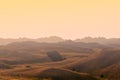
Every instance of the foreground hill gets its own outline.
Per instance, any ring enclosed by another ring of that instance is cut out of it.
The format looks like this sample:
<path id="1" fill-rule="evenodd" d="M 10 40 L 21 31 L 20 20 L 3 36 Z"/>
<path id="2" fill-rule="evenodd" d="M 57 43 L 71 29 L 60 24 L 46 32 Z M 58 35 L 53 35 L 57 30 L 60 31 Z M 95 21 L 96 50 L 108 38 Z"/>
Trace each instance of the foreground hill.
<path id="1" fill-rule="evenodd" d="M 96 74 L 101 76 L 101 74 L 104 78 L 108 78 L 110 80 L 120 80 L 120 72 L 119 74 L 120 68 L 120 62 L 115 64 L 114 64 L 105 68 L 95 72 L 95 76 Z"/>
<path id="2" fill-rule="evenodd" d="M 25 76 L 29 77 L 27 76 L 32 77 L 34 77 L 40 79 L 44 79 L 48 78 L 52 80 L 99 80 L 97 79 L 96 78 L 91 76 L 91 75 L 83 73 L 80 73 L 74 72 L 70 70 L 57 68 L 42 68 L 44 69 L 40 68 L 42 69 L 38 68 L 36 69 L 26 69 L 13 71 L 9 72 L 9 74 L 14 75 L 19 74 L 20 75 L 24 75 L 25 78 Z"/>
<path id="3" fill-rule="evenodd" d="M 96 58 L 90 59 L 86 61 L 81 63 L 82 62 L 78 62 L 69 66 L 68 68 L 73 69 L 77 71 L 84 72 L 93 72 L 107 67 L 117 63 L 120 62 L 120 50 L 119 49 L 115 50 L 117 49 L 109 49 L 107 50 L 103 50 L 100 55 L 96 56 Z"/>
<path id="4" fill-rule="evenodd" d="M 43 77 L 44 78 L 45 77 L 49 77 L 53 79 L 51 80 L 97 80 L 97 79 L 89 75 L 76 73 L 68 70 L 60 69 L 53 68 L 45 70 L 40 73 L 39 72 L 36 76 L 40 78 Z"/>

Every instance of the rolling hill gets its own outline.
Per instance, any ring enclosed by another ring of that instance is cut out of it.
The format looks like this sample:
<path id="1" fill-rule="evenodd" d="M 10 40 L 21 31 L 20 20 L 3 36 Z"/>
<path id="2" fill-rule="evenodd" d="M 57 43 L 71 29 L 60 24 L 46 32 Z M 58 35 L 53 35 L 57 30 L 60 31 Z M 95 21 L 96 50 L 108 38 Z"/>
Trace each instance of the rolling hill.
<path id="1" fill-rule="evenodd" d="M 107 67 L 117 63 L 120 62 L 120 50 L 119 49 L 115 50 L 117 49 L 107 49 L 109 50 L 104 50 L 101 52 L 102 53 L 97 56 L 95 57 L 97 58 L 93 58 L 92 60 L 92 58 L 81 63 L 82 62 L 78 62 L 74 64 L 74 63 L 67 68 L 74 69 L 77 71 L 83 72 L 87 72 L 92 73 L 93 72 Z"/>
<path id="2" fill-rule="evenodd" d="M 94 75 L 96 75 L 101 76 L 101 74 L 104 78 L 108 78 L 110 80 L 119 80 L 120 78 L 120 72 L 119 74 L 120 68 L 120 62 L 118 63 L 117 63 L 107 67 L 95 72 Z"/>
<path id="3" fill-rule="evenodd" d="M 13 75 L 17 75 L 18 74 L 22 76 L 23 74 L 23 77 L 34 77 L 40 79 L 44 79 L 59 80 L 98 80 L 98 79 L 88 74 L 84 73 L 80 73 L 74 72 L 70 70 L 59 68 L 41 68 L 43 67 L 39 68 L 33 69 L 28 69 L 14 70 L 10 72 L 11 71 L 5 73 L 9 73 L 6 75 L 10 74 Z"/>

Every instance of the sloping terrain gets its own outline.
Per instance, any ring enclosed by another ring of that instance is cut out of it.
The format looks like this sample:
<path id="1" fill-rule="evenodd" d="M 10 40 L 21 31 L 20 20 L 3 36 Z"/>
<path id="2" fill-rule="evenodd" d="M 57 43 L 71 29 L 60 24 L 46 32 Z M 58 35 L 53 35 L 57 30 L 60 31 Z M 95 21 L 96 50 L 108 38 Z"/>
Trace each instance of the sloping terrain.
<path id="1" fill-rule="evenodd" d="M 0 69 L 8 69 L 12 68 L 10 65 L 0 62 Z"/>
<path id="2" fill-rule="evenodd" d="M 71 54 L 69 53 L 88 54 L 92 54 L 94 52 L 93 49 L 92 48 L 96 48 L 97 46 L 98 48 L 101 47 L 101 48 L 105 46 L 93 43 L 79 43 L 71 41 L 67 41 L 58 43 L 41 43 L 29 41 L 24 41 L 26 42 L 17 42 L 13 43 L 3 46 L 0 47 L 0 61 L 4 63 L 12 65 L 20 64 L 24 64 L 28 63 L 26 64 L 39 63 L 50 62 L 52 61 L 48 55 L 47 52 L 56 51 L 60 53 L 61 56 L 61 60 L 63 60 L 62 57 L 64 58 L 68 58 L 68 56 L 64 56 L 66 57 L 62 56 L 65 55 L 65 54 L 62 53 L 68 53 Z M 91 45 L 93 47 L 91 48 Z M 63 55 L 62 55 L 61 54 L 63 54 Z"/>
<path id="3" fill-rule="evenodd" d="M 107 78 L 110 80 L 120 80 L 120 72 L 119 74 L 120 70 L 120 62 L 115 64 L 114 64 L 105 68 L 95 72 L 94 74 L 96 75 L 96 74 L 100 76 L 104 76 L 102 77 Z"/>
<path id="4" fill-rule="evenodd" d="M 31 69 L 27 69 L 17 70 L 9 72 L 9 74 L 13 75 L 17 75 L 17 74 L 22 76 L 22 74 L 25 78 L 25 76 L 29 77 L 27 76 L 34 77 L 35 77 L 39 79 L 49 78 L 53 80 L 99 80 L 96 78 L 91 76 L 91 75 L 83 73 L 80 73 L 74 72 L 70 70 L 58 68 L 44 68 L 40 67 L 42 68 Z"/>
<path id="5" fill-rule="evenodd" d="M 91 72 L 105 68 L 114 64 L 120 62 L 120 50 L 118 50 L 120 49 L 116 50 L 112 49 L 114 50 L 110 49 L 108 50 L 101 51 L 103 52 L 100 54 L 100 55 L 93 59 L 88 60 L 82 63 L 80 62 L 81 63 L 78 62 L 69 66 L 68 68 L 73 69 L 77 71 L 84 72 Z"/>
<path id="6" fill-rule="evenodd" d="M 81 74 L 80 74 L 67 70 L 60 69 L 52 68 L 50 69 L 45 70 L 40 73 L 39 72 L 36 76 L 40 78 L 43 78 L 48 77 L 52 79 L 53 80 L 97 80 L 97 79 L 89 75 Z"/>
<path id="7" fill-rule="evenodd" d="M 62 42 L 56 43 L 42 43 L 27 41 L 24 42 L 17 42 L 9 44 L 5 46 L 1 46 L 0 49 L 0 60 L 1 64 L 0 66 L 2 74 L 6 75 L 14 76 L 18 76 L 20 75 L 24 77 L 28 77 L 43 78 L 49 78 L 53 80 L 97 80 L 97 79 L 93 77 L 93 75 L 98 76 L 106 76 L 106 78 L 110 79 L 110 77 L 112 77 L 115 79 L 119 76 L 113 76 L 115 77 L 111 76 L 114 75 L 112 73 L 119 75 L 117 69 L 120 69 L 114 65 L 120 62 L 120 49 L 118 48 L 112 48 L 102 45 L 95 43 L 85 43 L 69 41 Z M 110 69 L 113 70 L 110 72 L 111 74 L 108 74 Z M 116 72 L 114 69 L 115 66 Z M 88 74 L 92 74 L 92 77 L 91 75 Z"/>

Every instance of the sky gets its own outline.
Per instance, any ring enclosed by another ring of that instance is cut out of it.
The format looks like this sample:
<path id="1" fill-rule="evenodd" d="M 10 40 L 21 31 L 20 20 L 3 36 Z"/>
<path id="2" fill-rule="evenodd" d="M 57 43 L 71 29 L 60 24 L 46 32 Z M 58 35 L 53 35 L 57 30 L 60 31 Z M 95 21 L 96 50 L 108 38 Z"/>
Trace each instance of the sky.
<path id="1" fill-rule="evenodd" d="M 35 38 L 53 36 L 60 36 L 60 37 L 72 39 L 85 37 L 89 36 L 94 37 L 108 37 L 106 38 L 116 37 L 114 38 L 120 37 L 120 0 L 0 0 L 0 37 L 7 38 L 15 38 L 22 37 Z"/>

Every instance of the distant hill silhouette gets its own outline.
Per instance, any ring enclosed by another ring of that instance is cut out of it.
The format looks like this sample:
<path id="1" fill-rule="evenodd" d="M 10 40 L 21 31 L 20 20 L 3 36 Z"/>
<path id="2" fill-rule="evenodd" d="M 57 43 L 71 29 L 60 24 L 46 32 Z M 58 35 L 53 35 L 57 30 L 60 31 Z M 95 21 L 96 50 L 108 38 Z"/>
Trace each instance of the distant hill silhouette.
<path id="1" fill-rule="evenodd" d="M 76 39 L 75 42 L 81 42 L 90 43 L 94 43 L 92 42 L 97 43 L 106 45 L 110 45 L 115 46 L 120 45 L 120 38 L 109 38 L 109 39 L 102 37 L 94 38 L 90 37 L 86 37 L 82 39 Z"/>
<path id="2" fill-rule="evenodd" d="M 36 39 L 24 38 L 20 38 L 16 39 L 8 38 L 9 39 L 0 38 L 0 45 L 5 45 L 10 43 L 17 42 L 29 41 L 42 42 L 51 43 L 55 43 L 64 41 L 65 40 L 61 38 L 56 36 L 52 36 L 50 37 L 40 38 Z"/>
<path id="3" fill-rule="evenodd" d="M 27 38 L 20 38 L 16 39 L 8 38 L 9 39 L 0 38 L 0 45 L 4 45 L 15 42 L 16 42 L 31 41 L 43 43 L 54 43 L 63 42 L 67 41 L 65 42 L 71 41 L 76 42 L 91 43 L 96 43 L 104 45 L 108 45 L 109 47 L 109 45 L 115 47 L 119 47 L 120 45 L 120 38 L 109 38 L 109 39 L 102 37 L 94 38 L 90 37 L 86 37 L 81 39 L 71 40 L 67 40 L 60 37 L 54 36 L 50 36 L 52 37 L 39 38 L 35 39 Z"/>

